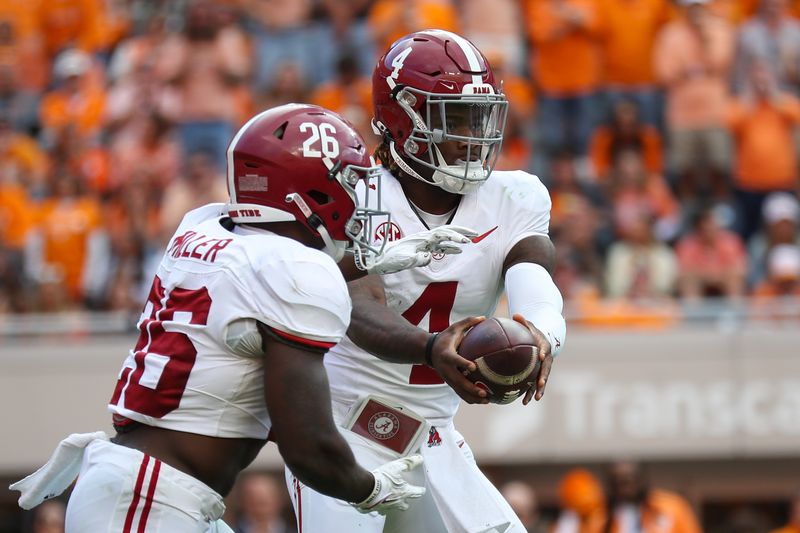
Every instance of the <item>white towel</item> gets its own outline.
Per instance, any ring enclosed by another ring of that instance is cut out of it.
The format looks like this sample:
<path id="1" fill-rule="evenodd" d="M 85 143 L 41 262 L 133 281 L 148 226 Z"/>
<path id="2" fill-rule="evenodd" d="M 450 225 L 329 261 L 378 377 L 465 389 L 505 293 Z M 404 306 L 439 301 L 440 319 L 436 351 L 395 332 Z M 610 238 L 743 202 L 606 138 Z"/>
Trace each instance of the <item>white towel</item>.
<path id="1" fill-rule="evenodd" d="M 31 509 L 45 500 L 59 495 L 64 492 L 79 474 L 85 449 L 92 442 L 96 440 L 109 440 L 108 434 L 102 432 L 73 434 L 62 440 L 46 464 L 29 476 L 9 486 L 10 489 L 20 491 L 19 505 L 24 509 Z"/>
<path id="2" fill-rule="evenodd" d="M 470 461 L 459 447 L 459 438 L 453 426 L 436 428 L 440 437 L 440 442 L 430 438 L 421 447 L 428 486 L 448 531 L 470 533 L 503 533 L 517 520 L 511 509 L 497 490 L 480 471 L 474 461 Z"/>

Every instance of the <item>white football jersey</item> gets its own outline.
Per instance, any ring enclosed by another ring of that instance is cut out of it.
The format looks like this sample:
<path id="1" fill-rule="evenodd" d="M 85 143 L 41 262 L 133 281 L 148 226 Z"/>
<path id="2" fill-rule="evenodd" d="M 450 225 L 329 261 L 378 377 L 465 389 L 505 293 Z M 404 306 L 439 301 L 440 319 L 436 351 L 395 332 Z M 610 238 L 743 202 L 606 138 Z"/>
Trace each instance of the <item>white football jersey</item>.
<path id="1" fill-rule="evenodd" d="M 478 190 L 463 197 L 450 223 L 471 228 L 480 233 L 472 243 L 462 246 L 463 253 L 434 258 L 428 266 L 383 276 L 387 305 L 400 313 L 411 323 L 431 332 L 442 331 L 455 322 L 469 316 L 492 316 L 503 290 L 502 267 L 508 253 L 521 239 L 534 235 L 548 235 L 551 202 L 548 191 L 537 177 L 521 171 L 495 171 Z M 385 362 L 361 349 L 346 338 L 325 356 L 333 400 L 349 404 L 367 393 L 395 399 L 437 425 L 446 423 L 455 415 L 460 399 L 434 370 L 424 365 L 407 365 Z M 385 236 L 394 239 L 427 230 L 405 196 L 399 183 L 387 170 L 382 175 L 382 207 L 391 213 L 392 223 L 377 227 L 373 239 L 378 241 Z"/>
<path id="2" fill-rule="evenodd" d="M 211 204 L 192 211 L 185 216 L 166 249 L 146 305 L 139 321 L 140 337 L 124 363 L 109 408 L 111 412 L 148 425 L 216 437 L 266 439 L 271 426 L 263 391 L 263 358 L 237 356 L 225 345 L 226 330 L 235 320 L 254 319 L 268 325 L 275 334 L 305 345 L 323 349 L 330 348 L 342 338 L 349 324 L 351 307 L 345 282 L 334 260 L 324 253 L 275 234 L 238 228 L 233 233 L 220 225 L 223 204 Z"/>

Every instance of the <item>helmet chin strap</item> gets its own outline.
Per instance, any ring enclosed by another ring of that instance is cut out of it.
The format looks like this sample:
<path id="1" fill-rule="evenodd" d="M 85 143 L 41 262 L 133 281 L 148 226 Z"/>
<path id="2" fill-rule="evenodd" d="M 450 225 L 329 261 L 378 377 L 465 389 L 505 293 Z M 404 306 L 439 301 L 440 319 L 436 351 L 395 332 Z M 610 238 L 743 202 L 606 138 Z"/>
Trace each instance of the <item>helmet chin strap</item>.
<path id="1" fill-rule="evenodd" d="M 337 263 L 341 261 L 344 256 L 347 247 L 347 243 L 343 241 L 339 241 L 332 239 L 324 225 L 320 225 L 316 228 L 326 246 L 321 250 L 329 255 Z"/>
<path id="2" fill-rule="evenodd" d="M 440 150 L 436 144 L 432 144 L 436 159 L 438 160 L 437 167 L 432 176 L 433 182 L 447 192 L 463 195 L 470 193 L 478 189 L 482 185 L 486 178 L 486 172 L 480 164 L 471 165 L 467 163 L 460 165 L 448 165 Z M 465 177 L 455 177 L 451 174 L 458 174 Z"/>

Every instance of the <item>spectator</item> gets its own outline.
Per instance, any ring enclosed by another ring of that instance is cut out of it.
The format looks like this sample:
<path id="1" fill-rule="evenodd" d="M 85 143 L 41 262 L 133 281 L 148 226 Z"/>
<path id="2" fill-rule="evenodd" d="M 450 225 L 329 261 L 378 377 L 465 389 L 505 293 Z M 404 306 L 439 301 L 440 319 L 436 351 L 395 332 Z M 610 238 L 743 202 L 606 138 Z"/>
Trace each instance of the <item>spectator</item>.
<path id="1" fill-rule="evenodd" d="M 97 135 L 101 128 L 106 95 L 103 88 L 92 74 L 93 65 L 91 56 L 80 50 L 72 48 L 64 51 L 57 58 L 53 67 L 53 75 L 57 84 L 55 89 L 45 94 L 41 104 L 40 115 L 45 143 L 51 145 L 63 134 L 66 129 L 71 128 L 71 133 L 87 137 Z"/>
<path id="2" fill-rule="evenodd" d="M 13 131 L 10 114 L 0 112 L 0 165 L 4 172 L 8 172 L 15 177 L 15 182 L 29 191 L 39 191 L 43 188 L 48 166 L 48 157 L 35 140 L 23 132 Z"/>
<path id="3" fill-rule="evenodd" d="M 304 80 L 301 67 L 295 63 L 287 62 L 280 65 L 277 70 L 276 75 L 275 82 L 271 88 L 258 96 L 258 107 L 262 109 L 267 109 L 279 105 L 292 102 L 303 102 L 310 98 L 308 89 Z"/>
<path id="4" fill-rule="evenodd" d="M 620 239 L 612 245 L 609 251 L 605 268 L 606 290 L 607 297 L 634 300 L 660 299 L 669 297 L 674 293 L 677 275 L 675 255 L 671 248 L 653 239 L 653 219 L 651 214 L 645 211 L 633 211 L 617 217 L 618 232 Z"/>
<path id="5" fill-rule="evenodd" d="M 24 250 L 35 219 L 31 211 L 32 203 L 25 188 L 20 184 L 14 167 L 0 164 L 0 313 L 29 311 L 30 303 L 26 294 L 29 288 L 24 275 Z"/>
<path id="6" fill-rule="evenodd" d="M 137 126 L 137 131 L 131 131 L 129 135 L 120 135 L 111 142 L 111 167 L 109 179 L 111 188 L 123 187 L 130 183 L 136 183 L 143 187 L 154 188 L 160 191 L 164 190 L 178 175 L 182 161 L 182 147 L 174 136 L 173 126 L 164 116 L 153 113 L 135 119 L 141 122 L 141 130 Z"/>
<path id="7" fill-rule="evenodd" d="M 643 121 L 651 126 L 660 127 L 662 123 L 661 111 L 662 101 L 652 64 L 652 55 L 657 34 L 663 24 L 668 20 L 669 10 L 668 0 L 606 0 L 598 4 L 602 7 L 603 26 L 602 43 L 605 76 L 604 81 L 608 108 L 612 110 L 621 99 L 634 101 L 638 107 Z"/>
<path id="8" fill-rule="evenodd" d="M 600 20 L 597 3 L 589 0 L 531 0 L 527 14 L 528 30 L 535 52 L 532 58 L 531 70 L 536 85 L 539 89 L 539 117 L 541 140 L 546 153 L 568 147 L 574 149 L 580 157 L 587 154 L 589 138 L 596 122 L 593 110 L 601 80 L 601 63 L 599 42 Z"/>
<path id="9" fill-rule="evenodd" d="M 734 87 L 737 93 L 747 93 L 750 84 L 749 80 L 754 63 L 761 63 L 766 67 L 782 92 L 800 94 L 800 22 L 792 18 L 788 9 L 788 0 L 761 0 L 758 14 L 746 22 L 739 31 L 737 52 L 734 73 Z"/>
<path id="10" fill-rule="evenodd" d="M 525 51 L 523 37 L 521 2 L 514 0 L 496 0 L 489 2 L 482 0 L 462 0 L 459 5 L 462 34 L 487 56 L 497 76 L 501 79 L 506 78 L 497 75 L 497 64 L 502 61 L 509 74 L 517 76 L 523 72 L 524 67 Z"/>
<path id="11" fill-rule="evenodd" d="M 608 183 L 610 189 L 614 212 L 617 217 L 626 218 L 629 211 L 647 213 L 655 218 L 654 234 L 658 241 L 671 241 L 677 234 L 680 228 L 680 208 L 662 176 L 655 174 L 647 174 L 641 155 L 637 150 L 625 149 L 616 154 L 614 167 Z"/>
<path id="12" fill-rule="evenodd" d="M 800 204 L 794 195 L 787 193 L 772 193 L 765 200 L 763 210 L 763 218 L 764 224 L 760 231 L 751 238 L 748 245 L 749 265 L 748 284 L 753 287 L 766 277 L 766 261 L 769 251 L 779 244 L 800 245 L 800 232 L 798 231 L 800 223 Z"/>
<path id="13" fill-rule="evenodd" d="M 520 481 L 512 481 L 507 483 L 500 488 L 500 492 L 517 515 L 525 529 L 526 533 L 545 533 L 546 529 L 540 516 L 536 494 L 532 487 L 527 483 Z"/>
<path id="14" fill-rule="evenodd" d="M 702 530 L 691 506 L 678 494 L 650 487 L 639 465 L 631 462 L 617 462 L 610 467 L 609 475 L 607 525 L 605 531 L 613 531 L 617 533 L 700 533 Z"/>
<path id="15" fill-rule="evenodd" d="M 117 48 L 112 58 L 109 73 L 113 81 L 108 93 L 104 115 L 104 123 L 108 132 L 112 137 L 111 144 L 118 142 L 128 142 L 130 137 L 136 137 L 141 135 L 147 121 L 155 114 L 163 116 L 177 116 L 179 103 L 175 92 L 168 90 L 163 80 L 159 78 L 156 69 L 158 51 L 166 39 L 163 28 L 164 22 L 159 16 L 148 25 L 147 33 L 124 40 Z"/>
<path id="16" fill-rule="evenodd" d="M 167 241 L 177 227 L 185 213 L 197 207 L 210 203 L 227 201 L 228 194 L 225 181 L 212 163 L 213 157 L 209 152 L 199 151 L 190 155 L 186 163 L 185 175 L 171 183 L 163 193 L 160 218 L 161 226 L 162 245 Z"/>
<path id="17" fill-rule="evenodd" d="M 353 55 L 356 62 L 356 68 L 361 75 L 370 75 L 377 54 L 368 23 L 369 11 L 375 0 L 321 0 L 321 6 L 324 10 L 324 15 L 329 19 L 328 23 L 321 25 L 322 31 L 322 37 L 327 45 L 317 52 L 326 51 L 330 59 L 344 55 Z"/>
<path id="18" fill-rule="evenodd" d="M 568 215 L 575 211 L 571 205 L 585 199 L 592 208 L 601 209 L 605 207 L 606 201 L 601 190 L 588 180 L 581 179 L 578 173 L 577 162 L 573 153 L 568 150 L 559 150 L 551 154 L 550 161 L 551 172 L 549 174 L 548 188 L 552 201 L 551 222 L 550 227 L 551 233 L 558 234 L 562 227 L 567 225 L 570 220 Z"/>
<path id="19" fill-rule="evenodd" d="M 577 468 L 569 471 L 560 481 L 558 490 L 560 511 L 557 521 L 550 533 L 602 533 L 605 522 L 605 498 L 601 484 L 594 475 L 585 469 Z"/>
<path id="20" fill-rule="evenodd" d="M 109 264 L 107 236 L 103 228 L 100 204 L 96 198 L 85 193 L 78 177 L 62 164 L 54 168 L 51 175 L 54 195 L 43 202 L 39 213 L 37 246 L 32 249 L 28 263 L 33 270 L 34 277 L 43 284 L 43 307 L 49 311 L 58 310 L 62 307 L 73 308 L 81 304 L 93 306 L 101 301 Z"/>
<path id="21" fill-rule="evenodd" d="M 765 62 L 756 61 L 751 66 L 749 90 L 730 106 L 728 120 L 735 139 L 737 158 L 734 183 L 742 214 L 741 234 L 747 240 L 757 229 L 764 200 L 771 191 L 798 191 L 798 160 L 794 142 L 794 128 L 800 121 L 800 100 L 786 92 L 779 92 Z"/>
<path id="22" fill-rule="evenodd" d="M 0 2 L 0 101 L 7 110 L 14 113 L 14 127 L 20 129 L 26 129 L 33 125 L 37 112 L 38 101 L 49 77 L 49 65 L 45 58 L 41 32 L 34 12 L 30 7 L 30 2 L 23 0 L 11 1 Z"/>
<path id="23" fill-rule="evenodd" d="M 289 533 L 289 529 L 281 517 L 281 511 L 284 504 L 283 496 L 285 492 L 282 486 L 270 475 L 258 473 L 247 473 L 241 477 L 238 483 L 239 487 L 239 500 L 240 506 L 234 529 L 236 533 Z"/>
<path id="24" fill-rule="evenodd" d="M 666 123 L 669 135 L 669 155 L 671 170 L 676 174 L 678 195 L 683 200 L 689 200 L 707 192 L 697 172 L 706 170 L 711 191 L 716 199 L 726 199 L 730 193 L 726 178 L 730 159 L 728 135 L 724 128 L 724 117 L 730 67 L 734 50 L 733 31 L 729 24 L 710 13 L 707 6 L 708 0 L 679 0 L 682 8 L 678 18 L 663 28 L 658 37 L 654 52 L 655 73 L 667 92 Z"/>
<path id="25" fill-rule="evenodd" d="M 535 104 L 533 91 L 529 81 L 525 78 L 516 74 L 506 66 L 506 56 L 498 50 L 486 56 L 494 72 L 495 78 L 503 81 L 503 91 L 509 102 L 507 110 L 506 126 L 504 132 L 504 140 L 501 153 L 495 168 L 498 170 L 527 169 L 531 167 L 532 152 L 530 139 L 533 113 Z"/>
<path id="26" fill-rule="evenodd" d="M 583 197 L 576 197 L 562 212 L 570 221 L 564 224 L 557 235 L 553 234 L 558 243 L 556 250 L 556 267 L 553 277 L 564 297 L 565 301 L 586 298 L 597 299 L 602 291 L 603 269 L 603 260 L 598 237 L 605 228 L 601 227 L 597 210 Z"/>
<path id="27" fill-rule="evenodd" d="M 92 53 L 98 50 L 102 33 L 102 0 L 38 0 L 29 7 L 35 13 L 44 43 L 47 56 L 50 60 L 67 48 L 74 46 L 87 52 Z"/>
<path id="28" fill-rule="evenodd" d="M 254 26 L 254 87 L 256 92 L 269 91 L 276 82 L 276 74 L 282 64 L 289 63 L 297 65 L 301 70 L 303 79 L 315 85 L 329 80 L 333 74 L 333 62 L 337 52 L 334 41 L 324 42 L 325 33 L 311 23 L 314 5 L 313 0 L 246 0 L 245 4 Z"/>
<path id="29" fill-rule="evenodd" d="M 426 28 L 435 28 L 455 32 L 459 31 L 458 13 L 452 0 L 376 0 L 370 10 L 368 22 L 372 32 L 373 39 L 378 49 L 388 49 L 393 42 L 405 35 Z"/>
<path id="30" fill-rule="evenodd" d="M 613 105 L 611 118 L 608 123 L 597 128 L 592 135 L 591 144 L 591 155 L 593 172 L 599 182 L 608 184 L 608 176 L 617 154 L 623 150 L 636 150 L 643 158 L 647 173 L 655 175 L 663 175 L 663 149 L 660 135 L 654 127 L 640 122 L 638 108 L 634 100 L 620 99 Z"/>
<path id="31" fill-rule="evenodd" d="M 787 524 L 783 527 L 773 531 L 770 533 L 800 533 L 800 493 L 798 492 L 790 502 L 789 517 Z"/>
<path id="32" fill-rule="evenodd" d="M 66 507 L 62 501 L 58 500 L 49 500 L 37 507 L 33 512 L 32 533 L 64 533 L 65 529 L 65 519 Z"/>
<path id="33" fill-rule="evenodd" d="M 378 143 L 380 139 L 372 133 L 370 122 L 372 115 L 372 101 L 371 97 L 372 85 L 370 79 L 359 74 L 358 66 L 354 56 L 346 55 L 339 58 L 336 67 L 336 78 L 318 87 L 310 96 L 310 102 L 338 113 L 351 122 L 368 143 L 372 141 L 371 152 Z"/>
<path id="34" fill-rule="evenodd" d="M 743 296 L 744 292 L 747 263 L 747 258 L 743 243 L 737 234 L 722 228 L 718 220 L 719 212 L 709 208 L 704 208 L 695 215 L 692 232 L 679 239 L 676 250 L 680 272 L 679 293 L 681 297 L 694 300 L 706 297 L 722 297 L 731 298 Z"/>
<path id="35" fill-rule="evenodd" d="M 767 279 L 758 285 L 754 291 L 754 296 L 761 298 L 769 298 L 793 296 L 800 296 L 800 247 L 788 244 L 780 244 L 771 249 L 767 257 Z"/>
<path id="36" fill-rule="evenodd" d="M 245 84 L 250 69 L 249 54 L 245 36 L 241 30 L 232 24 L 222 26 L 222 12 L 208 0 L 199 0 L 186 4 L 186 24 L 183 33 L 170 36 L 159 49 L 156 70 L 161 80 L 172 85 L 175 92 L 175 101 L 180 103 L 168 118 L 177 124 L 186 155 L 203 148 L 213 153 L 212 163 L 220 169 L 224 168 L 226 149 L 234 133 L 234 129 L 248 112 L 245 105 L 247 88 Z"/>

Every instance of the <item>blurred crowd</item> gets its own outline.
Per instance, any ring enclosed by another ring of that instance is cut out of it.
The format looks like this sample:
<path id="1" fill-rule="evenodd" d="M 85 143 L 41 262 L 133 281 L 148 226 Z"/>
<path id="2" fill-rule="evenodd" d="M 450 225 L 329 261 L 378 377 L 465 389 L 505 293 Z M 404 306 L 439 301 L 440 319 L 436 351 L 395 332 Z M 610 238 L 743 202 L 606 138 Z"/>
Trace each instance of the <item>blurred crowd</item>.
<path id="1" fill-rule="evenodd" d="M 758 300 L 800 294 L 800 216 L 798 166 L 800 102 L 800 0 L 292 0 L 3 0 L 0 4 L 0 314 L 71 309 L 138 311 L 162 249 L 186 210 L 203 203 L 225 200 L 225 151 L 232 134 L 252 113 L 290 100 L 317 103 L 347 116 L 371 143 L 379 140 L 371 133 L 370 74 L 378 53 L 408 31 L 434 27 L 457 31 L 473 41 L 489 59 L 511 102 L 500 169 L 523 169 L 538 174 L 549 187 L 553 201 L 551 232 L 559 258 L 555 279 L 571 306 L 602 317 L 601 323 L 665 320 L 641 311 L 714 297 L 734 302 L 751 295 Z"/>

